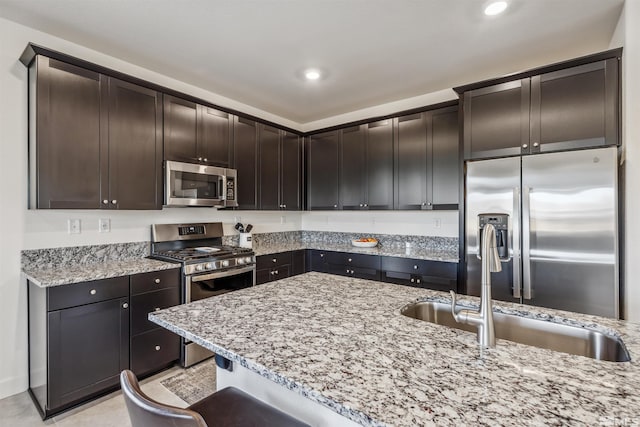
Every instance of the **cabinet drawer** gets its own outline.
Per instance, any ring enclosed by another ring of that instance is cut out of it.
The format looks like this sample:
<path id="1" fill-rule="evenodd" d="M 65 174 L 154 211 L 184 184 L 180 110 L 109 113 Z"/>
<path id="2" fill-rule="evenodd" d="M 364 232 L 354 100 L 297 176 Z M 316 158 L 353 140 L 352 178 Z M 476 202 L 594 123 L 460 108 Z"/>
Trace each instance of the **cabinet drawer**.
<path id="1" fill-rule="evenodd" d="M 77 306 L 124 297 L 128 297 L 129 291 L 129 276 L 119 277 L 54 287 L 48 288 L 48 311 L 52 311 Z"/>
<path id="2" fill-rule="evenodd" d="M 180 337 L 164 328 L 160 328 L 132 337 L 131 342 L 131 369 L 137 375 L 141 375 L 158 370 L 179 359 L 180 355 Z"/>
<path id="3" fill-rule="evenodd" d="M 327 252 L 326 258 L 328 263 L 346 266 L 367 268 L 379 270 L 380 266 L 380 257 L 376 255 L 370 255 L 336 252 Z"/>
<path id="4" fill-rule="evenodd" d="M 407 258 L 393 257 L 381 257 L 381 270 L 386 271 L 391 271 L 403 273 L 408 273 L 418 275 L 439 277 L 457 280 L 457 263 L 443 262 L 439 261 L 421 260 Z"/>
<path id="5" fill-rule="evenodd" d="M 320 272 L 327 272 L 327 252 L 319 250 L 310 250 L 308 255 L 309 263 L 309 271 Z"/>
<path id="6" fill-rule="evenodd" d="M 137 274 L 131 276 L 131 294 L 134 295 L 158 290 L 168 288 L 179 288 L 181 283 L 180 268 L 172 269 L 146 273 Z"/>
<path id="7" fill-rule="evenodd" d="M 144 294 L 132 296 L 130 299 L 131 304 L 131 335 L 136 335 L 158 327 L 158 325 L 148 320 L 148 314 L 154 311 L 178 305 L 180 302 L 180 295 L 179 288 L 170 288 Z"/>
<path id="8" fill-rule="evenodd" d="M 373 268 L 359 267 L 345 266 L 333 264 L 330 264 L 327 273 L 334 274 L 348 277 L 352 277 L 371 280 L 380 280 L 380 273 L 378 269 Z"/>
<path id="9" fill-rule="evenodd" d="M 291 252 L 282 252 L 284 253 L 279 253 L 267 255 L 256 257 L 256 267 L 258 270 L 263 269 L 268 269 L 285 265 L 291 264 Z"/>
<path id="10" fill-rule="evenodd" d="M 386 271 L 381 272 L 381 280 L 385 282 L 394 283 L 409 286 L 442 291 L 457 290 L 457 280 L 455 279 L 433 276 L 418 275 L 404 272 Z"/>
<path id="11" fill-rule="evenodd" d="M 292 251 L 291 255 L 292 261 L 290 275 L 296 275 L 303 274 L 305 271 L 305 250 Z"/>
<path id="12" fill-rule="evenodd" d="M 256 270 L 256 284 L 261 284 L 276 280 L 282 279 L 290 276 L 290 265 L 283 265 L 276 267 L 268 269 Z"/>

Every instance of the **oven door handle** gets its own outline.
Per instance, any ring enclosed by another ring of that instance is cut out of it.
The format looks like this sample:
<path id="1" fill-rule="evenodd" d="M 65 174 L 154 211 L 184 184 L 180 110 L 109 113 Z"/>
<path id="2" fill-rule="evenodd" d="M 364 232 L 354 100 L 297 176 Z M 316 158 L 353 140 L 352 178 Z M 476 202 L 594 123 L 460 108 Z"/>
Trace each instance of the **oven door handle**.
<path id="1" fill-rule="evenodd" d="M 220 272 L 216 272 L 207 274 L 191 276 L 191 282 L 196 282 L 214 279 L 232 276 L 255 270 L 255 265 L 251 265 L 251 266 L 227 270 Z"/>

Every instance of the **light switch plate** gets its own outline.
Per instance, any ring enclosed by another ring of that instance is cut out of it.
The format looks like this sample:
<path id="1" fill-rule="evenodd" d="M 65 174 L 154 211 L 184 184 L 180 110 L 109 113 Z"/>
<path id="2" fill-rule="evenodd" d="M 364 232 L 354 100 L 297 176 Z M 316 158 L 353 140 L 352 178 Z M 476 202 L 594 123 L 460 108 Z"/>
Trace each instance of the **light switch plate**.
<path id="1" fill-rule="evenodd" d="M 435 228 L 440 228 L 441 226 L 441 219 L 437 218 L 434 223 Z"/>
<path id="2" fill-rule="evenodd" d="M 104 233 L 110 232 L 110 219 L 108 218 L 102 218 L 100 219 L 99 220 L 99 232 Z"/>
<path id="3" fill-rule="evenodd" d="M 80 234 L 81 232 L 81 220 L 79 219 L 68 219 L 68 233 L 71 234 Z"/>

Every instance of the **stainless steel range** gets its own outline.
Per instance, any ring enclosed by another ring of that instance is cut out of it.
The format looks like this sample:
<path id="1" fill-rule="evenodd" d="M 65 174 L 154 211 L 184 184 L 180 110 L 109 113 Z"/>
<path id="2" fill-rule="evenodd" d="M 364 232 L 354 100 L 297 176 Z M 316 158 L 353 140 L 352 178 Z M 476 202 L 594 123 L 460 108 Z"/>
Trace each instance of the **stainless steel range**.
<path id="1" fill-rule="evenodd" d="M 197 223 L 193 224 L 152 224 L 151 253 L 152 258 L 182 263 L 182 283 L 181 302 L 186 303 L 253 286 L 255 282 L 255 253 L 250 249 L 222 245 L 223 228 L 221 223 Z M 188 367 L 214 355 L 213 353 L 189 341 L 182 339 L 181 366 Z"/>

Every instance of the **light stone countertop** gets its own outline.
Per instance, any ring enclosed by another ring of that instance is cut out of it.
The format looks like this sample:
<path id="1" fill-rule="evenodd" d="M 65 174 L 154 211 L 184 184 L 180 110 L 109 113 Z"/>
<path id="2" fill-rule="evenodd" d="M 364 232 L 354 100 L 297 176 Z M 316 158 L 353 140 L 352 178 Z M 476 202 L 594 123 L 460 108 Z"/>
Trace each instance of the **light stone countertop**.
<path id="1" fill-rule="evenodd" d="M 410 250 L 383 246 L 379 247 L 369 248 L 356 247 L 349 244 L 330 243 L 320 242 L 282 242 L 284 243 L 264 244 L 255 245 L 254 249 L 256 256 L 267 255 L 283 252 L 307 249 L 311 249 L 373 255 L 398 257 L 458 263 L 459 259 L 458 253 L 450 250 L 442 249 L 411 248 Z"/>
<path id="2" fill-rule="evenodd" d="M 640 420 L 640 367 L 640 324 L 495 301 L 496 309 L 550 321 L 592 327 L 622 335 L 633 362 L 618 363 L 606 362 L 498 340 L 496 349 L 480 352 L 474 334 L 401 316 L 400 310 L 405 304 L 421 299 L 451 301 L 445 293 L 384 283 L 317 273 L 309 273 L 151 313 L 151 320 L 235 362 L 364 426 L 436 426 L 632 425 Z M 477 303 L 477 298 L 463 296 L 462 303 Z"/>
<path id="3" fill-rule="evenodd" d="M 47 287 L 58 286 L 82 282 L 109 278 L 177 268 L 181 268 L 181 264 L 167 262 L 146 258 L 136 258 L 138 259 L 116 260 L 110 260 L 99 263 L 88 264 L 68 265 L 57 267 L 38 268 L 30 267 L 23 267 L 22 274 L 28 280 L 41 287 Z"/>

